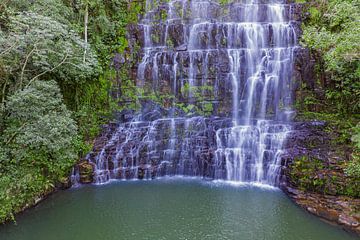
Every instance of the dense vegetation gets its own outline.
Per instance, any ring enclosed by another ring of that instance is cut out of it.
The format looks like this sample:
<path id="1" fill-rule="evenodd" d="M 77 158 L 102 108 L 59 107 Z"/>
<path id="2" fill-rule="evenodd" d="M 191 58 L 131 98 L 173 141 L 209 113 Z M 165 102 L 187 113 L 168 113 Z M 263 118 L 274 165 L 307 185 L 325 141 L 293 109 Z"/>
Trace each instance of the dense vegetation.
<path id="1" fill-rule="evenodd" d="M 316 82 L 309 84 L 303 84 L 301 91 L 302 96 L 297 104 L 300 114 L 300 118 L 307 120 L 312 119 L 323 120 L 328 123 L 327 131 L 335 136 L 333 144 L 333 148 L 344 149 L 344 146 L 351 147 L 352 151 L 351 158 L 343 167 L 346 175 L 355 181 L 347 183 L 348 188 L 342 189 L 339 193 L 351 195 L 360 195 L 360 190 L 358 184 L 356 189 L 351 189 L 354 187 L 353 182 L 360 183 L 360 158 L 359 154 L 360 146 L 360 67 L 360 46 L 359 42 L 360 36 L 360 0 L 331 0 L 327 1 L 317 0 L 306 4 L 306 20 L 303 24 L 303 31 L 302 44 L 310 49 L 312 58 L 315 60 Z M 304 174 L 304 182 L 312 182 L 307 188 L 320 190 L 314 186 L 319 183 L 311 180 L 311 174 L 318 170 L 315 163 L 306 167 L 308 174 Z M 303 163 L 307 161 L 299 161 L 299 167 Z"/>
<path id="2" fill-rule="evenodd" d="M 92 140 L 99 130 L 100 125 L 110 119 L 114 111 L 121 107 L 119 103 L 122 98 L 113 98 L 111 89 L 118 87 L 122 81 L 124 86 L 131 85 L 128 79 L 124 77 L 129 66 L 114 66 L 115 58 L 121 59 L 128 58 L 128 46 L 126 34 L 126 27 L 128 23 L 137 19 L 137 15 L 141 12 L 141 5 L 123 0 L 102 1 L 98 0 L 39 0 L 35 1 L 21 0 L 5 0 L 0 2 L 0 208 L 0 222 L 13 218 L 14 213 L 33 203 L 41 196 L 51 191 L 59 184 L 65 184 L 74 163 L 88 151 Z M 128 89 L 127 94 L 132 91 Z"/>

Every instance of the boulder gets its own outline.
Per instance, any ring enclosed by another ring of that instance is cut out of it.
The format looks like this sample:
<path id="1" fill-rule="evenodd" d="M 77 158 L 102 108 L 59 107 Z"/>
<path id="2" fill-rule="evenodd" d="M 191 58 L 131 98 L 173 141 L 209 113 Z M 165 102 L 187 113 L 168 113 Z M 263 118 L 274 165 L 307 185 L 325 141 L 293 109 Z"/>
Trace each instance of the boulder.
<path id="1" fill-rule="evenodd" d="M 354 218 L 350 216 L 343 214 L 342 213 L 339 217 L 338 221 L 339 223 L 347 226 L 348 227 L 352 228 L 356 228 L 360 225 L 359 221 L 358 221 Z"/>
<path id="2" fill-rule="evenodd" d="M 94 166 L 92 163 L 85 161 L 84 161 L 78 164 L 78 166 L 80 179 L 80 183 L 86 184 L 91 183 L 93 182 L 94 170 Z"/>
<path id="3" fill-rule="evenodd" d="M 71 179 L 70 177 L 63 177 L 61 178 L 60 178 L 57 184 L 57 188 L 58 187 L 61 189 L 67 189 L 71 187 L 72 186 Z"/>

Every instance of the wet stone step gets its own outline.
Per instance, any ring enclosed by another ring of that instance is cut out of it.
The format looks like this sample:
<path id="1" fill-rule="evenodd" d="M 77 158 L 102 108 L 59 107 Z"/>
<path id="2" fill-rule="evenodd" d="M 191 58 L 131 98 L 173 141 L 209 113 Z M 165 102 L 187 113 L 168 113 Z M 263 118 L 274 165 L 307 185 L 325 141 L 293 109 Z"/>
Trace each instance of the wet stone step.
<path id="1" fill-rule="evenodd" d="M 251 181 L 277 184 L 281 161 L 277 161 L 291 127 L 286 123 L 290 120 L 283 109 L 291 109 L 290 88 L 294 70 L 291 66 L 297 55 L 298 38 L 300 37 L 299 12 L 300 7 L 292 1 L 239 0 L 226 5 L 213 1 L 194 1 L 177 0 L 159 4 L 148 0 L 146 11 L 140 24 L 131 26 L 129 34 L 143 50 L 135 73 L 137 86 L 160 95 L 173 96 L 166 104 L 177 109 L 176 104 L 181 103 L 184 109 L 178 109 L 179 118 L 172 118 L 169 109 L 144 103 L 140 114 L 124 123 L 109 127 L 94 151 L 86 159 L 94 165 L 95 172 L 94 181 L 102 184 L 112 178 L 128 179 L 135 178 L 143 179 L 175 174 L 226 179 L 236 181 Z M 212 108 L 209 112 L 213 117 L 186 117 L 185 109 L 191 114 L 196 114 L 189 107 L 203 109 L 204 103 L 210 103 Z"/>

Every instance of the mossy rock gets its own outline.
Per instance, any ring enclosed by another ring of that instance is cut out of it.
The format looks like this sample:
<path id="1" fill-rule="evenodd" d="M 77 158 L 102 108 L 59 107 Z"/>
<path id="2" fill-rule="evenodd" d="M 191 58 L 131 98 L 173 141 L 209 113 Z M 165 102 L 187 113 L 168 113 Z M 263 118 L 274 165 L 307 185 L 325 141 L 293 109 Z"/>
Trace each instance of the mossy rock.
<path id="1" fill-rule="evenodd" d="M 63 189 L 67 189 L 71 187 L 71 181 L 70 177 L 61 177 L 58 181 L 57 185 L 58 185 L 59 188 Z"/>
<path id="2" fill-rule="evenodd" d="M 90 163 L 85 161 L 78 164 L 79 169 L 80 181 L 80 182 L 84 184 L 91 183 L 93 182 L 94 170 L 94 165 Z"/>

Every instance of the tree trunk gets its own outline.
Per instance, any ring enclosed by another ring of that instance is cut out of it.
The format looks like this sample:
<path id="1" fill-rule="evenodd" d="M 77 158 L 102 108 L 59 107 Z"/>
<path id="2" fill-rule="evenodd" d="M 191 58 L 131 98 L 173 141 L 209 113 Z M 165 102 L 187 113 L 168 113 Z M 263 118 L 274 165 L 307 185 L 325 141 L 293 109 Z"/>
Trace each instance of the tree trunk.
<path id="1" fill-rule="evenodd" d="M 84 22 L 84 43 L 85 41 L 84 53 L 83 62 L 87 61 L 86 60 L 87 49 L 88 41 L 88 5 L 87 3 L 85 7 Z"/>

